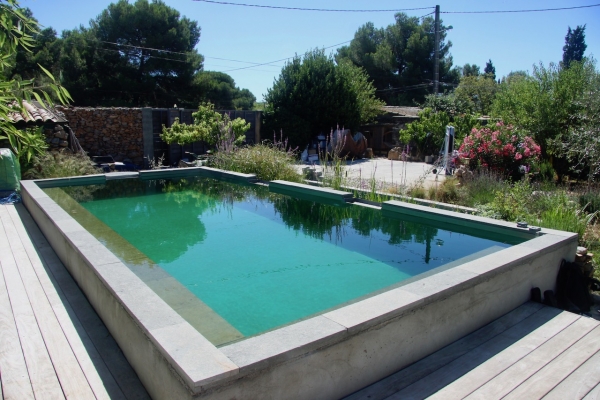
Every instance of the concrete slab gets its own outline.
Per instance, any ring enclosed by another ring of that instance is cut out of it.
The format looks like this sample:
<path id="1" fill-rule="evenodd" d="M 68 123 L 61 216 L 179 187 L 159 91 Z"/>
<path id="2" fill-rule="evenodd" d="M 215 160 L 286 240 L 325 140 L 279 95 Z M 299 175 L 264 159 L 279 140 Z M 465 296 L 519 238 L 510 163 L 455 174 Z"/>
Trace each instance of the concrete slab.
<path id="1" fill-rule="evenodd" d="M 283 362 L 321 347 L 335 340 L 339 341 L 346 332 L 346 328 L 323 316 L 318 316 L 254 337 L 219 348 L 225 355 L 239 366 L 241 372 L 249 372 Z"/>
<path id="2" fill-rule="evenodd" d="M 413 187 L 422 185 L 427 188 L 441 184 L 445 179 L 445 175 L 441 174 L 437 175 L 431 172 L 435 167 L 431 164 L 415 162 L 394 161 L 382 158 L 348 161 L 344 167 L 344 175 L 349 186 L 360 187 L 367 189 L 372 178 L 375 179 L 380 185 Z M 328 168 L 318 164 L 313 165 L 298 165 L 297 168 L 299 172 L 308 167 L 314 168 L 316 172 L 320 172 L 326 175 L 330 173 L 331 167 Z"/>

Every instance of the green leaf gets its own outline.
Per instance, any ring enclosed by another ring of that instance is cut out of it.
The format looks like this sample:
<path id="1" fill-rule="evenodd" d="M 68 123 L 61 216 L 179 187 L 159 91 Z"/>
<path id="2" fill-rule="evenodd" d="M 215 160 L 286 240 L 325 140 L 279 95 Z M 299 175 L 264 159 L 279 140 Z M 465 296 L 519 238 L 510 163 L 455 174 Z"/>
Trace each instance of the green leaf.
<path id="1" fill-rule="evenodd" d="M 52 74 L 40 64 L 38 63 L 39 68 L 50 78 L 51 78 L 53 82 L 57 82 L 56 81 Z"/>
<path id="2" fill-rule="evenodd" d="M 40 104 L 44 104 L 41 98 L 38 93 L 34 92 L 32 92 L 33 95 Z"/>

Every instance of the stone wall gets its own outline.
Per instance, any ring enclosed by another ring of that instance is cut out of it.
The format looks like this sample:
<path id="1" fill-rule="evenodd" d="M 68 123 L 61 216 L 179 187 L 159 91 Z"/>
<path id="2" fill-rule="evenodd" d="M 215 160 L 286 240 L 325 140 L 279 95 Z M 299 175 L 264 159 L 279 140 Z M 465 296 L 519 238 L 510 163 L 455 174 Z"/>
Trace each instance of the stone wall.
<path id="1" fill-rule="evenodd" d="M 64 114 L 82 147 L 90 156 L 99 155 L 112 155 L 116 162 L 128 159 L 138 165 L 143 165 L 143 141 L 142 108 L 96 108 L 74 107 L 56 107 Z"/>
<path id="2" fill-rule="evenodd" d="M 57 124 L 52 128 L 48 129 L 44 129 L 44 133 L 46 137 L 46 141 L 51 151 L 55 151 L 69 147 L 69 140 L 68 142 L 69 135 L 62 126 Z"/>

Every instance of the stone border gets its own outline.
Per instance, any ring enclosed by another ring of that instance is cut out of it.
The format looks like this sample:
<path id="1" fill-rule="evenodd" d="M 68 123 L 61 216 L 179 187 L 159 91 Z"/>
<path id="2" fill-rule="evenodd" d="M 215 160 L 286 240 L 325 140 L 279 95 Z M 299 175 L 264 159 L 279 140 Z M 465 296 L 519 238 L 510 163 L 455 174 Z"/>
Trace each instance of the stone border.
<path id="1" fill-rule="evenodd" d="M 175 178 L 195 176 L 203 176 L 216 179 L 234 182 L 242 182 L 251 183 L 256 181 L 257 179 L 255 174 L 248 174 L 240 173 L 207 167 L 191 167 L 189 168 L 175 168 L 141 171 L 139 173 L 140 179 L 145 180 Z"/>
<path id="2" fill-rule="evenodd" d="M 561 258 L 573 259 L 578 235 L 545 229 L 531 240 L 334 310 L 254 337 L 217 348 L 196 331 L 99 242 L 47 196 L 34 181 L 22 181 L 23 201 L 58 255 L 85 293 L 134 368 L 153 398 L 339 398 L 391 374 L 490 322 L 527 301 L 531 287 L 540 287 L 542 291 L 553 289 Z M 403 210 L 419 218 L 447 219 L 468 226 L 476 225 L 505 230 L 517 229 L 504 222 L 396 202 L 387 202 L 382 206 L 391 213 Z"/>
<path id="3" fill-rule="evenodd" d="M 478 210 L 475 208 L 440 202 L 408 196 L 393 194 L 381 191 L 375 191 L 375 194 L 380 196 L 399 200 L 400 201 L 404 200 L 409 203 L 412 203 L 430 207 L 469 214 L 475 214 Z M 342 189 L 352 192 L 359 192 L 367 194 L 371 194 L 371 191 L 349 186 L 341 186 Z M 323 181 L 304 180 L 308 185 L 320 187 L 323 185 Z M 375 203 L 364 199 L 355 198 L 354 202 L 364 202 L 368 204 Z"/>
<path id="4" fill-rule="evenodd" d="M 347 202 L 353 201 L 353 197 L 352 193 L 321 187 L 317 187 L 305 184 L 291 182 L 280 180 L 277 180 L 269 182 L 269 191 L 275 193 L 287 195 L 295 197 L 310 197 L 310 200 L 321 200 L 343 204 Z"/>
<path id="5" fill-rule="evenodd" d="M 41 188 L 54 187 L 76 186 L 83 185 L 89 185 L 104 184 L 107 179 L 107 175 L 103 174 L 96 174 L 94 175 L 90 175 L 74 177 L 60 178 L 56 178 L 44 179 L 36 180 L 37 186 Z"/>

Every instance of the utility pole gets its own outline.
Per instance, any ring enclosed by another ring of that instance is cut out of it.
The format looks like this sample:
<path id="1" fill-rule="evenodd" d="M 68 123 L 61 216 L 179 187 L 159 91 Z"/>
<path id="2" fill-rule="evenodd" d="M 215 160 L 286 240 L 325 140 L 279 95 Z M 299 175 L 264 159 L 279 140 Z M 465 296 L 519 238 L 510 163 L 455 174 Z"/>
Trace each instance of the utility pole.
<path id="1" fill-rule="evenodd" d="M 434 79 L 433 83 L 434 83 L 433 93 L 437 96 L 439 89 L 439 58 L 440 36 L 440 6 L 436 4 L 435 11 L 435 30 L 434 65 Z"/>

